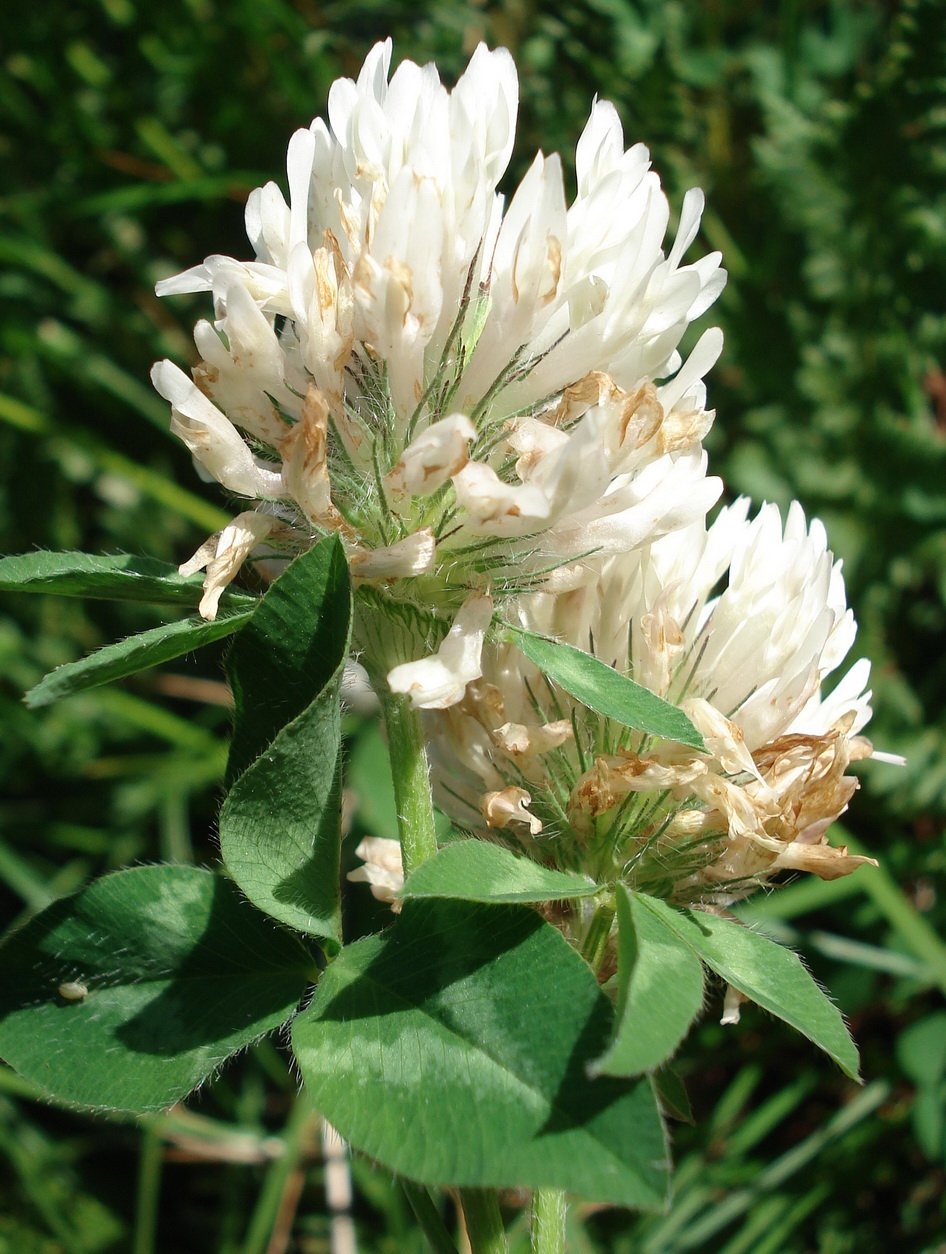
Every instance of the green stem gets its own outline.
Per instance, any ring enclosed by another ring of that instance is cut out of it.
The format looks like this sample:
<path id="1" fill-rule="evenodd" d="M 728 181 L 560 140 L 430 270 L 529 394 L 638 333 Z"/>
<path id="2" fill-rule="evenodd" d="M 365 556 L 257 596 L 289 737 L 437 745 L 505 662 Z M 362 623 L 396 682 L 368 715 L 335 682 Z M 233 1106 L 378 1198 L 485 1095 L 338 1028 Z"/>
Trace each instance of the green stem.
<path id="1" fill-rule="evenodd" d="M 457 1254 L 457 1249 L 427 1189 L 409 1180 L 402 1178 L 400 1182 L 404 1193 L 433 1251 L 437 1254 Z"/>
<path id="2" fill-rule="evenodd" d="M 142 1128 L 137 1187 L 137 1202 L 133 1243 L 133 1254 L 154 1254 L 156 1247 L 156 1235 L 162 1166 L 163 1148 L 161 1137 L 154 1127 L 146 1126 Z"/>
<path id="3" fill-rule="evenodd" d="M 458 1191 L 472 1254 L 508 1254 L 508 1247 L 496 1190 L 465 1188 Z"/>
<path id="4" fill-rule="evenodd" d="M 565 1254 L 565 1226 L 567 1205 L 564 1191 L 548 1189 L 535 1191 L 533 1199 L 531 1241 L 532 1254 Z"/>
<path id="5" fill-rule="evenodd" d="M 379 694 L 385 720 L 397 810 L 399 834 L 405 875 L 409 875 L 418 866 L 438 851 L 425 741 L 419 712 L 412 707 L 409 697 L 385 691 L 386 685 L 379 685 Z"/>
<path id="6" fill-rule="evenodd" d="M 161 856 L 165 861 L 183 864 L 193 864 L 195 860 L 189 827 L 188 795 L 180 791 L 173 791 L 165 794 L 160 805 L 159 815 Z"/>
<path id="7" fill-rule="evenodd" d="M 297 1170 L 305 1152 L 305 1146 L 315 1120 L 315 1114 L 303 1090 L 297 1097 L 283 1132 L 284 1152 L 268 1168 L 243 1243 L 242 1254 L 264 1254 L 278 1217 L 283 1196 L 292 1173 Z"/>
<path id="8" fill-rule="evenodd" d="M 615 915 L 615 909 L 611 901 L 598 906 L 593 914 L 581 946 L 582 954 L 596 974 L 604 957 Z"/>

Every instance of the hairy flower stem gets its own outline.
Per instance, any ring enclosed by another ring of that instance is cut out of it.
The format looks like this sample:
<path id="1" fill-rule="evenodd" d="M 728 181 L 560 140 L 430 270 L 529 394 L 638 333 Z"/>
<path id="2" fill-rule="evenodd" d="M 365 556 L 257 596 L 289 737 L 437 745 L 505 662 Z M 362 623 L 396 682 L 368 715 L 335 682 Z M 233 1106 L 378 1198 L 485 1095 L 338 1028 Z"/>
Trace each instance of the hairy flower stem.
<path id="1" fill-rule="evenodd" d="M 467 1188 L 458 1190 L 472 1254 L 509 1254 L 503 1221 L 499 1210 L 498 1195 L 495 1190 Z"/>
<path id="2" fill-rule="evenodd" d="M 551 1189 L 541 1189 L 534 1192 L 532 1207 L 531 1247 L 532 1254 L 565 1254 L 565 1227 L 567 1204 L 564 1191 Z"/>
<path id="3" fill-rule="evenodd" d="M 386 685 L 381 684 L 378 689 L 386 727 L 396 804 L 404 872 L 406 876 L 437 851 L 437 844 L 426 748 L 419 712 L 412 708 L 409 697 L 385 691 Z"/>
<path id="4" fill-rule="evenodd" d="M 428 764 L 420 714 L 412 706 L 408 697 L 390 692 L 384 683 L 377 686 L 385 721 L 396 803 L 405 877 L 437 851 L 437 844 Z M 509 1254 L 496 1191 L 487 1189 L 461 1189 L 459 1194 L 472 1254 Z M 415 1213 L 434 1249 L 443 1254 L 445 1248 L 430 1236 L 443 1237 L 424 1223 L 431 1218 L 424 1207 L 419 1212 L 415 1203 L 419 1200 L 408 1182 L 402 1182 Z"/>

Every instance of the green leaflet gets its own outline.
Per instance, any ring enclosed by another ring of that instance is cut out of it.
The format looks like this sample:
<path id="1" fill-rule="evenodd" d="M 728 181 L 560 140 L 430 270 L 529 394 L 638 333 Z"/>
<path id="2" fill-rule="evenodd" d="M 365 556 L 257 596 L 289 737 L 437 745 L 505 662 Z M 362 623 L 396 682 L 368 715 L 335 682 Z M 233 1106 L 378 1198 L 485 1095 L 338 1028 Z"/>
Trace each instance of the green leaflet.
<path id="1" fill-rule="evenodd" d="M 594 896 L 601 888 L 579 875 L 548 869 L 529 859 L 518 856 L 498 845 L 477 839 L 460 840 L 447 845 L 413 872 L 400 895 L 404 898 L 448 898 L 489 903 L 521 903 Z"/>
<path id="2" fill-rule="evenodd" d="M 256 760 L 280 730 L 298 716 L 327 685 L 338 678 L 347 656 L 351 625 L 350 591 L 347 564 L 340 541 L 328 536 L 290 563 L 259 603 L 256 616 L 234 642 L 227 659 L 227 670 L 235 702 L 234 724 L 227 775 L 231 782 Z"/>
<path id="3" fill-rule="evenodd" d="M 203 578 L 200 574 L 183 579 L 175 566 L 150 558 L 126 554 L 96 555 L 77 552 L 38 552 L 0 558 L 0 590 L 49 593 L 67 596 L 192 606 L 196 606 L 201 598 Z M 254 597 L 229 590 L 224 593 L 221 603 L 224 608 L 256 602 Z"/>
<path id="4" fill-rule="evenodd" d="M 664 922 L 714 972 L 753 1001 L 794 1027 L 824 1051 L 853 1079 L 859 1079 L 859 1062 L 857 1050 L 836 1007 L 818 986 L 795 953 L 759 934 L 734 922 L 700 911 L 680 911 L 660 900 L 638 893 L 633 895 L 640 904 Z"/>
<path id="5" fill-rule="evenodd" d="M 293 1021 L 293 1047 L 315 1105 L 352 1145 L 391 1169 L 423 1183 L 454 1186 L 567 1188 L 589 1199 L 651 1209 L 664 1206 L 670 1170 L 663 1128 L 650 1081 L 588 1077 L 587 1067 L 607 1042 L 612 1012 L 589 967 L 556 929 L 526 907 L 445 901 L 408 902 L 391 930 L 348 945 L 327 969 L 310 1006 Z"/>
<path id="6" fill-rule="evenodd" d="M 695 1121 L 683 1080 L 671 1065 L 660 1067 L 652 1076 L 660 1108 L 664 1115 L 692 1126 Z"/>
<path id="7" fill-rule="evenodd" d="M 206 871 L 186 866 L 149 866 L 107 875 L 71 896 L 54 902 L 0 946 L 0 1053 L 15 1069 L 61 1101 L 94 1107 L 138 1111 L 161 1109 L 182 1098 L 236 1051 L 290 1017 L 311 978 L 314 962 L 297 939 L 278 929 L 245 902 L 229 882 Z"/>
<path id="8" fill-rule="evenodd" d="M 236 719 L 228 772 L 233 783 L 220 815 L 220 847 L 228 870 L 249 898 L 266 913 L 302 931 L 340 942 L 339 852 L 340 848 L 340 682 L 348 651 L 352 599 L 345 557 L 338 539 L 330 536 L 294 560 L 267 592 L 246 631 L 236 641 L 228 663 L 236 700 Z"/>
<path id="9" fill-rule="evenodd" d="M 195 616 L 160 626 L 103 647 L 82 659 L 59 667 L 45 677 L 25 695 L 25 704 L 31 708 L 41 708 L 63 698 L 128 676 L 191 652 L 198 648 L 235 632 L 251 619 L 257 602 L 253 602 L 250 608 L 221 613 L 217 620 L 209 622 Z"/>
<path id="10" fill-rule="evenodd" d="M 618 928 L 618 1004 L 614 1037 L 605 1055 L 594 1064 L 594 1072 L 611 1075 L 638 1075 L 658 1067 L 675 1051 L 702 1007 L 704 983 L 702 964 L 693 949 L 656 914 L 647 909 L 639 897 L 620 885 L 616 897 Z"/>
<path id="11" fill-rule="evenodd" d="M 630 728 L 690 746 L 702 752 L 707 751 L 703 739 L 688 717 L 678 708 L 592 656 L 572 646 L 511 627 L 514 642 L 523 654 L 575 699 L 604 716 Z"/>

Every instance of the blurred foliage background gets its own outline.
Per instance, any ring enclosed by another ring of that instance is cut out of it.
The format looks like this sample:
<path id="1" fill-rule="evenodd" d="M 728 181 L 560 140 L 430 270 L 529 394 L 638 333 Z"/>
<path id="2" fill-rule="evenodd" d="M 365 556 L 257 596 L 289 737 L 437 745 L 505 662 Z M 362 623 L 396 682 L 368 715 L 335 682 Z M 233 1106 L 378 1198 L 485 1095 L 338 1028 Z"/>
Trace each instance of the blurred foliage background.
<path id="1" fill-rule="evenodd" d="M 245 257 L 241 204 L 250 188 L 281 174 L 288 135 L 322 109 L 331 79 L 356 70 L 373 40 L 393 34 L 398 58 L 435 59 L 451 80 L 479 39 L 510 46 L 522 71 L 522 118 L 514 177 L 538 146 L 570 156 L 595 92 L 617 102 L 629 141 L 647 141 L 675 207 L 694 184 L 708 192 L 702 244 L 723 249 L 732 280 L 715 310 L 728 344 L 709 386 L 718 414 L 710 455 L 732 492 L 785 503 L 794 496 L 826 521 L 860 624 L 859 650 L 875 661 L 875 743 L 909 757 L 906 769 L 866 764 L 847 827 L 883 864 L 833 884 L 796 882 L 744 909 L 746 916 L 800 948 L 845 1009 L 864 1054 L 866 1087 L 857 1091 L 786 1028 L 749 1009 L 738 1029 L 717 1027 L 713 1012 L 680 1057 L 697 1123 L 677 1125 L 678 1192 L 669 1216 L 640 1218 L 612 1210 L 577 1210 L 571 1223 L 574 1252 L 748 1254 L 946 1252 L 946 969 L 943 823 L 946 800 L 946 12 L 939 0 L 498 0 L 336 0 L 47 0 L 0 16 L 0 265 L 0 524 L 3 552 L 74 548 L 184 559 L 222 518 L 221 501 L 199 483 L 146 379 L 153 359 L 194 360 L 189 328 L 206 310 L 200 297 L 157 302 L 152 284 L 216 251 Z M 39 597 L 7 598 L 0 624 L 0 910 L 10 923 L 99 872 L 136 860 L 211 859 L 228 718 L 214 652 L 33 715 L 20 704 L 21 692 L 53 666 L 157 621 L 158 610 Z M 276 1045 L 254 1048 L 185 1110 L 137 1124 L 45 1108 L 9 1070 L 0 1073 L 0 1254 L 203 1251 L 219 1254 L 316 1254 L 330 1247 L 319 1134 Z M 420 1254 L 423 1244 L 389 1175 L 355 1160 L 354 1222 L 362 1251 Z M 351 721 L 353 775 L 363 797 L 352 831 L 384 830 L 377 732 Z"/>

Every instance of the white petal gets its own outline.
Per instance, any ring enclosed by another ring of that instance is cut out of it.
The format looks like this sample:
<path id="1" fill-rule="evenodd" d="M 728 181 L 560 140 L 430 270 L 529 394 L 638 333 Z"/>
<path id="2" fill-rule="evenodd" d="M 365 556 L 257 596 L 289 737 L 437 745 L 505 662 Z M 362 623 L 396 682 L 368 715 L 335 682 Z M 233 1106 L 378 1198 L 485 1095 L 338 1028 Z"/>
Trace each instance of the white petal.
<path id="1" fill-rule="evenodd" d="M 466 415 L 457 413 L 431 424 L 407 446 L 386 481 L 394 496 L 413 495 L 426 496 L 435 491 L 467 464 L 469 444 L 476 438 L 476 429 Z"/>
<path id="2" fill-rule="evenodd" d="M 221 322 L 227 341 L 225 345 L 218 331 L 204 320 L 195 327 L 195 341 L 206 365 L 200 369 L 201 389 L 232 421 L 265 443 L 276 446 L 289 429 L 273 401 L 278 401 L 288 413 L 298 413 L 298 398 L 285 382 L 290 370 L 271 323 L 242 283 L 232 281 L 225 290 L 226 317 Z"/>
<path id="3" fill-rule="evenodd" d="M 506 484 L 488 464 L 479 462 L 469 462 L 453 479 L 458 503 L 467 516 L 469 529 L 476 535 L 517 536 L 533 533 L 549 518 L 551 503 L 542 489 L 530 483 L 515 485 Z"/>
<path id="4" fill-rule="evenodd" d="M 193 454 L 216 480 L 230 490 L 240 495 L 265 498 L 278 498 L 285 495 L 281 474 L 254 456 L 230 421 L 211 403 L 179 368 L 166 360 L 156 364 L 151 371 L 152 382 L 159 393 L 172 404 L 171 430 L 181 438 Z"/>
<path id="5" fill-rule="evenodd" d="M 431 528 L 425 528 L 389 546 L 372 550 L 357 548 L 349 558 L 352 577 L 364 580 L 402 578 L 428 573 L 436 565 L 436 542 Z"/>
<path id="6" fill-rule="evenodd" d="M 445 709 L 461 700 L 468 684 L 482 675 L 481 659 L 484 639 L 492 618 L 492 600 L 488 595 L 474 594 L 465 601 L 437 653 L 429 657 L 396 666 L 388 675 L 388 682 L 392 691 L 409 695 L 415 709 Z"/>
<path id="7" fill-rule="evenodd" d="M 724 1000 L 723 1013 L 719 1024 L 726 1026 L 739 1024 L 741 1015 L 741 1004 L 747 999 L 743 993 L 732 985 L 727 985 Z"/>
<path id="8" fill-rule="evenodd" d="M 241 263 L 229 257 L 216 255 L 207 258 L 205 262 L 178 275 L 158 282 L 155 287 L 156 295 L 163 296 L 208 291 L 214 294 L 215 306 L 222 307 L 226 288 L 233 282 L 241 282 L 265 311 L 277 314 L 291 314 L 284 270 L 272 265 L 260 263 Z"/>
<path id="9" fill-rule="evenodd" d="M 393 903 L 403 888 L 404 878 L 401 849 L 398 841 L 380 837 L 365 837 L 355 850 L 356 856 L 364 860 L 364 865 L 348 873 L 347 879 L 352 882 L 367 882 L 371 887 L 372 894 L 377 900 Z"/>
<path id="10" fill-rule="evenodd" d="M 715 364 L 722 352 L 723 346 L 723 334 L 719 328 L 711 328 L 702 335 L 690 354 L 686 362 L 671 381 L 658 389 L 658 397 L 665 410 L 670 410 Z"/>
<path id="11" fill-rule="evenodd" d="M 703 191 L 694 188 L 687 191 L 684 198 L 677 235 L 668 258 L 671 267 L 677 266 L 696 237 L 705 203 Z"/>

